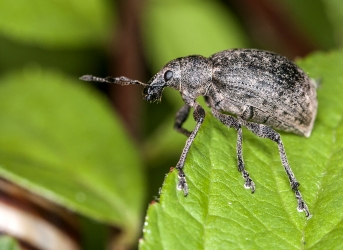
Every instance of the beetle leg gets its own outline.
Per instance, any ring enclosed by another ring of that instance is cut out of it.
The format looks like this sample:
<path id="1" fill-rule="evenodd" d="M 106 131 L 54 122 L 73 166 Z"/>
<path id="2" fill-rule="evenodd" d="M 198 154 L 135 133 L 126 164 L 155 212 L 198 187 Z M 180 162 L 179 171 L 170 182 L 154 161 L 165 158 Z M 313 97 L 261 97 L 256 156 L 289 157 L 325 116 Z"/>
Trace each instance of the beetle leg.
<path id="1" fill-rule="evenodd" d="M 176 167 L 178 171 L 179 182 L 177 186 L 178 190 L 183 190 L 185 196 L 189 195 L 188 194 L 188 185 L 187 185 L 185 173 L 184 174 L 183 169 L 185 162 L 185 160 L 189 151 L 190 147 L 192 144 L 197 134 L 200 127 L 204 120 L 205 116 L 205 112 L 203 108 L 197 103 L 195 103 L 194 108 L 193 116 L 195 121 L 197 122 L 195 127 L 193 131 L 190 134 L 186 142 L 185 146 L 183 150 L 180 158 L 176 166 Z M 185 107 L 185 106 L 182 107 L 180 111 Z"/>
<path id="2" fill-rule="evenodd" d="M 297 200 L 298 204 L 297 210 L 301 212 L 304 211 L 306 215 L 309 219 L 311 216 L 308 207 L 303 199 L 301 194 L 298 190 L 299 185 L 300 185 L 296 179 L 294 174 L 289 165 L 281 138 L 280 134 L 271 128 L 265 125 L 246 121 L 240 118 L 239 119 L 240 123 L 252 132 L 258 136 L 262 138 L 267 138 L 277 143 L 279 151 L 281 162 L 288 176 L 291 188 L 295 192 L 295 196 Z"/>
<path id="3" fill-rule="evenodd" d="M 237 133 L 237 140 L 236 149 L 237 157 L 238 169 L 241 173 L 245 181 L 244 187 L 251 190 L 253 194 L 255 190 L 255 185 L 251 178 L 250 178 L 249 174 L 245 169 L 245 168 L 242 151 L 242 130 L 240 122 L 235 118 L 229 115 L 223 114 L 219 112 L 215 109 L 212 109 L 212 114 L 225 125 L 232 128 L 236 129 Z"/>
<path id="4" fill-rule="evenodd" d="M 242 176 L 245 180 L 244 188 L 251 189 L 251 192 L 254 193 L 255 191 L 255 185 L 251 178 L 250 179 L 249 173 L 245 170 L 245 166 L 242 153 L 242 129 L 240 125 L 239 128 L 237 131 L 237 143 L 236 148 L 238 165 L 238 169 L 242 174 Z"/>
<path id="5" fill-rule="evenodd" d="M 208 107 L 212 107 L 211 104 L 211 100 L 208 96 L 204 96 L 204 98 L 205 102 Z"/>
<path id="6" fill-rule="evenodd" d="M 183 106 L 182 106 L 175 116 L 174 129 L 180 133 L 181 133 L 187 136 L 188 137 L 190 136 L 191 132 L 182 127 L 183 124 L 187 119 L 190 112 L 190 106 L 186 104 Z"/>

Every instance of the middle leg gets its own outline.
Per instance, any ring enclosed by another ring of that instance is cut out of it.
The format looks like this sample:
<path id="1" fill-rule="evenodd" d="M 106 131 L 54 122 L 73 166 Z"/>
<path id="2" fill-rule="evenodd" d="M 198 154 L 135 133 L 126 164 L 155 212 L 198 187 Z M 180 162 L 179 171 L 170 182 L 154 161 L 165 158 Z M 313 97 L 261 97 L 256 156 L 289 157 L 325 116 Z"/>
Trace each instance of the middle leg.
<path id="1" fill-rule="evenodd" d="M 253 194 L 255 190 L 255 185 L 251 178 L 250 179 L 249 173 L 245 170 L 245 166 L 243 158 L 242 149 L 242 128 L 240 123 L 239 120 L 229 115 L 223 114 L 212 108 L 212 114 L 226 126 L 234 128 L 237 132 L 237 142 L 236 147 L 237 159 L 238 169 L 241 173 L 245 181 L 244 187 L 251 190 Z"/>

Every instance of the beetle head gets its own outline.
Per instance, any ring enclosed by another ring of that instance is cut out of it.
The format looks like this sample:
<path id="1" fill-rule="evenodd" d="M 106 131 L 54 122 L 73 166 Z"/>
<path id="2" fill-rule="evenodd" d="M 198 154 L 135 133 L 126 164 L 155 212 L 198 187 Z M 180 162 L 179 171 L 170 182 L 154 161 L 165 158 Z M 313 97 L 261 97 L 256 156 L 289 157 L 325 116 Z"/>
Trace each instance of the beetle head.
<path id="1" fill-rule="evenodd" d="M 145 100 L 150 102 L 159 101 L 161 100 L 162 94 L 163 89 L 168 86 L 169 87 L 177 88 L 178 83 L 179 85 L 180 77 L 180 68 L 179 59 L 175 59 L 166 64 L 155 76 L 153 76 L 144 88 L 143 92 L 144 98 Z"/>

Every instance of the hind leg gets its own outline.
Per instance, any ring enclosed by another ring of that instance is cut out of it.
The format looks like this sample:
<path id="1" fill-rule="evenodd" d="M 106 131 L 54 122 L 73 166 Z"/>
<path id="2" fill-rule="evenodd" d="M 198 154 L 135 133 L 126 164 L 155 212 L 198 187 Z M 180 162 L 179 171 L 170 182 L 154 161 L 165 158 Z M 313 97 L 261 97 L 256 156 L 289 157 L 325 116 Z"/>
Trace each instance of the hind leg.
<path id="1" fill-rule="evenodd" d="M 297 211 L 304 211 L 307 217 L 311 217 L 308 207 L 303 199 L 301 194 L 298 189 L 299 185 L 300 185 L 296 179 L 294 174 L 290 167 L 288 162 L 283 144 L 280 135 L 276 131 L 269 127 L 265 125 L 246 121 L 239 117 L 238 120 L 242 126 L 244 126 L 252 132 L 258 136 L 262 138 L 267 138 L 277 143 L 279 151 L 281 162 L 289 179 L 290 185 L 295 194 L 298 204 Z"/>

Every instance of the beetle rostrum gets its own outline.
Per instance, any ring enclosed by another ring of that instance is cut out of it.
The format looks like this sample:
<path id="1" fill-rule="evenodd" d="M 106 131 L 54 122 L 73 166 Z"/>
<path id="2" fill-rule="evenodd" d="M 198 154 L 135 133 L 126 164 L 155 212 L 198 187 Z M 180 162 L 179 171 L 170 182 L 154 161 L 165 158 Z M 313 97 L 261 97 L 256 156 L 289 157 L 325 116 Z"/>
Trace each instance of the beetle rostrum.
<path id="1" fill-rule="evenodd" d="M 312 130 L 317 110 L 317 103 L 315 82 L 308 77 L 296 64 L 282 56 L 271 52 L 253 49 L 233 49 L 219 52 L 207 58 L 199 55 L 193 55 L 175 59 L 166 64 L 147 84 L 124 77 L 110 77 L 102 78 L 86 75 L 80 78 L 81 80 L 114 83 L 124 85 L 135 84 L 144 85 L 144 99 L 151 102 L 161 100 L 162 92 L 165 87 L 170 87 L 179 91 L 185 104 L 176 114 L 174 128 L 188 137 L 177 166 L 179 180 L 177 188 L 184 191 L 184 196 L 188 196 L 188 187 L 185 174 L 183 170 L 186 157 L 194 139 L 205 118 L 205 110 L 196 102 L 197 96 L 203 96 L 213 115 L 226 126 L 237 130 L 237 141 L 236 148 L 238 169 L 241 173 L 244 180 L 244 186 L 254 192 L 255 185 L 245 168 L 242 152 L 242 126 L 246 128 L 261 138 L 267 138 L 277 143 L 281 161 L 290 182 L 290 186 L 295 193 L 298 211 L 304 211 L 307 218 L 311 217 L 309 210 L 298 188 L 299 183 L 289 165 L 280 135 L 275 129 L 309 137 Z M 194 108 L 193 116 L 196 122 L 195 128 L 191 131 L 186 130 L 183 125 L 189 114 L 191 107 Z"/>

